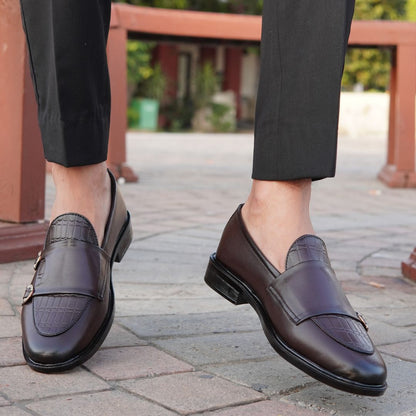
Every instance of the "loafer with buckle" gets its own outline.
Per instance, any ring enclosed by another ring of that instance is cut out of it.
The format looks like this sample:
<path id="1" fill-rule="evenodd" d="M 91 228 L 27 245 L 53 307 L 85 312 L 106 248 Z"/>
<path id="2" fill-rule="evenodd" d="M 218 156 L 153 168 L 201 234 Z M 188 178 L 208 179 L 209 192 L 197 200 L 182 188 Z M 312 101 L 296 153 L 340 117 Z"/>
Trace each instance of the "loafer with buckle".
<path id="1" fill-rule="evenodd" d="M 241 218 L 241 205 L 231 218 L 224 230 L 217 252 L 211 256 L 205 277 L 206 284 L 235 305 L 249 303 L 259 315 L 266 336 L 273 347 L 281 356 L 301 370 L 318 380 L 338 389 L 357 394 L 375 396 L 382 395 L 386 389 L 386 368 L 383 360 L 367 333 L 368 327 L 363 317 L 354 311 L 335 276 L 330 264 L 324 242 L 318 237 L 311 235 L 302 236 L 295 241 L 289 250 L 286 261 L 286 269 L 282 274 L 268 261 L 250 236 Z"/>
<path id="2" fill-rule="evenodd" d="M 111 205 L 102 245 L 99 246 L 94 228 L 85 216 L 74 213 L 63 214 L 55 219 L 50 225 L 44 246 L 35 263 L 35 272 L 32 282 L 27 288 L 23 299 L 22 318 L 22 339 L 24 356 L 29 366 L 39 372 L 56 372 L 68 370 L 86 361 L 97 351 L 110 330 L 114 315 L 114 297 L 111 274 L 113 262 L 120 262 L 132 241 L 132 232 L 130 217 L 113 176 L 109 172 L 111 179 Z"/>

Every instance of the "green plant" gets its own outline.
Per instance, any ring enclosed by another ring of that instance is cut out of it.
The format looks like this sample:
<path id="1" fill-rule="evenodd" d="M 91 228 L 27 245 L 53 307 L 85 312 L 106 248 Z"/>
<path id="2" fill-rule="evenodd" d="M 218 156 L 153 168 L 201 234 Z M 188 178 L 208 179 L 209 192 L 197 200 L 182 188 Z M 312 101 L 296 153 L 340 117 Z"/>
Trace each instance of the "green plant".
<path id="1" fill-rule="evenodd" d="M 167 122 L 167 127 L 169 131 L 173 131 L 175 132 L 185 130 L 191 128 L 192 120 L 194 116 L 195 112 L 195 108 L 191 100 L 184 100 L 178 99 L 165 106 L 162 110 L 162 115 L 166 118 Z"/>
<path id="2" fill-rule="evenodd" d="M 137 109 L 130 106 L 129 106 L 127 110 L 127 115 L 128 125 L 129 127 L 137 125 L 138 121 L 140 117 L 139 111 Z"/>
<path id="3" fill-rule="evenodd" d="M 231 107 L 225 104 L 215 103 L 213 101 L 210 105 L 212 112 L 208 117 L 208 121 L 213 125 L 214 131 L 219 132 L 229 132 L 235 130 L 235 126 L 232 123 L 227 116 L 231 110 Z"/>
<path id="4" fill-rule="evenodd" d="M 135 91 L 140 83 L 147 79 L 152 75 L 153 71 L 151 64 L 152 51 L 156 43 L 142 42 L 135 40 L 128 40 L 127 45 L 127 71 L 128 83 L 130 84 L 131 90 Z"/>
<path id="5" fill-rule="evenodd" d="M 139 89 L 140 93 L 143 97 L 157 100 L 162 102 L 167 86 L 167 78 L 163 71 L 158 63 L 153 69 L 151 75 L 146 79 L 142 83 Z"/>
<path id="6" fill-rule="evenodd" d="M 220 81 L 219 77 L 216 74 L 211 63 L 205 63 L 202 67 L 198 69 L 195 78 L 195 83 L 194 104 L 196 109 L 200 109 L 206 107 L 210 104 L 212 97 L 218 89 Z"/>

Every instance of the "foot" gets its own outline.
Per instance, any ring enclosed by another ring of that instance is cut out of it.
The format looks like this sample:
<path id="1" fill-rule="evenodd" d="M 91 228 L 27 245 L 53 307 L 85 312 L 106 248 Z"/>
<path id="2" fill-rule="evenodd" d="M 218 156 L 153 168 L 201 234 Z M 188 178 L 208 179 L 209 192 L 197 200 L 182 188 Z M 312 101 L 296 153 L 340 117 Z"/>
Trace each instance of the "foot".
<path id="1" fill-rule="evenodd" d="M 111 207 L 103 240 L 100 248 L 91 223 L 83 215 L 79 215 L 79 208 L 82 204 L 74 204 L 68 209 L 77 212 L 60 215 L 50 224 L 44 247 L 35 264 L 35 274 L 31 284 L 27 286 L 23 301 L 22 314 L 22 329 L 23 351 L 26 361 L 34 370 L 48 373 L 68 370 L 83 363 L 97 351 L 110 329 L 114 314 L 114 297 L 112 285 L 112 266 L 114 261 L 120 262 L 124 255 L 132 239 L 130 217 L 117 187 L 115 179 L 111 176 L 110 183 Z"/>
<path id="2" fill-rule="evenodd" d="M 253 181 L 252 189 L 247 201 L 242 210 L 242 216 L 245 224 L 251 236 L 267 259 L 282 273 L 285 269 L 285 262 L 287 253 L 292 243 L 299 237 L 306 234 L 314 234 L 314 230 L 310 220 L 309 207 L 311 192 L 311 180 L 306 179 L 302 180 L 280 182 L 274 181 Z"/>
<path id="3" fill-rule="evenodd" d="M 289 249 L 284 272 L 281 273 L 268 261 L 277 250 L 271 249 L 268 260 L 258 245 L 262 237 L 254 242 L 243 220 L 240 206 L 225 227 L 216 253 L 211 256 L 205 276 L 206 283 L 225 298 L 236 305 L 249 303 L 259 315 L 265 333 L 272 346 L 281 356 L 304 372 L 331 386 L 351 393 L 374 396 L 382 395 L 386 389 L 386 368 L 383 360 L 367 333 L 367 326 L 363 317 L 355 312 L 345 296 L 330 264 L 324 242 L 314 235 L 304 235 L 296 239 Z M 275 247 L 280 247 L 276 239 Z"/>
<path id="4" fill-rule="evenodd" d="M 104 231 L 110 208 L 111 198 L 111 185 L 105 162 L 99 164 L 77 167 L 66 168 L 58 164 L 52 163 L 52 174 L 56 189 L 56 198 L 53 205 L 51 216 L 51 222 L 57 217 L 62 214 L 71 213 L 76 213 L 85 216 L 92 224 L 97 235 L 98 242 L 101 246 L 104 234 Z"/>

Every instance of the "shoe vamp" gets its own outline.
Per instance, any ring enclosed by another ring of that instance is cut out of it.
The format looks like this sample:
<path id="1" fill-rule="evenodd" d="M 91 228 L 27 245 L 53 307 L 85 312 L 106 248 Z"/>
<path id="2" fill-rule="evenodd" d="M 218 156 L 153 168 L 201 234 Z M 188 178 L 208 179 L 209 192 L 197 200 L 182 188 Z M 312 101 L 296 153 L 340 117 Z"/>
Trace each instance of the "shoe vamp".
<path id="1" fill-rule="evenodd" d="M 33 301 L 34 317 L 34 323 L 37 330 L 41 335 L 48 336 L 55 336 L 64 333 L 77 323 L 85 311 L 89 303 L 94 300 L 86 296 L 63 295 L 55 296 L 48 295 L 50 296 L 42 296 L 34 297 Z"/>

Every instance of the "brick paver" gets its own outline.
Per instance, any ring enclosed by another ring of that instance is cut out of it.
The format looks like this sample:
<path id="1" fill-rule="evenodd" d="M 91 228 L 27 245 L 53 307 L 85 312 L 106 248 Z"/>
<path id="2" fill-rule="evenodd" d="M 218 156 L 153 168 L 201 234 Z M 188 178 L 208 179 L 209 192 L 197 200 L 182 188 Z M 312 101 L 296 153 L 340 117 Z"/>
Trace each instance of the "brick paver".
<path id="1" fill-rule="evenodd" d="M 150 415 L 159 416 L 174 416 L 175 414 L 155 404 L 149 402 L 133 395 L 117 391 L 109 391 L 97 393 L 80 395 L 72 397 L 62 397 L 42 401 L 30 404 L 26 407 L 44 416 L 72 416 L 76 415 L 89 416 L 93 416 L 97 415 L 104 416 L 115 416 L 113 415 L 126 416 Z"/>
<path id="2" fill-rule="evenodd" d="M 329 413 L 316 412 L 305 408 L 281 401 L 272 400 L 270 401 L 264 401 L 236 407 L 230 409 L 207 413 L 204 415 L 217 416 L 272 416 L 317 416 L 327 414 Z"/>
<path id="3" fill-rule="evenodd" d="M 143 346 L 139 347 L 132 347 L 103 349 L 97 352 L 85 365 L 91 371 L 106 380 L 115 380 L 130 379 L 144 377 L 152 377 L 158 375 L 192 371 L 193 367 L 186 363 L 182 362 L 163 352 L 151 346 Z"/>
<path id="4" fill-rule="evenodd" d="M 81 368 L 58 375 L 37 374 L 24 365 L 20 343 L 20 305 L 25 286 L 32 279 L 32 261 L 0 265 L 0 415 L 112 415 L 116 414 L 154 416 L 190 415 L 249 416 L 309 416 L 321 414 L 387 416 L 416 414 L 416 344 L 416 285 L 401 277 L 400 266 L 416 245 L 416 191 L 411 189 L 388 189 L 374 178 L 385 161 L 385 139 L 364 135 L 359 139 L 341 137 L 337 178 L 313 183 L 312 214 L 316 232 L 325 239 L 333 265 L 354 307 L 365 315 L 370 325 L 370 333 L 386 359 L 389 371 L 389 388 L 382 398 L 365 398 L 337 391 L 310 378 L 281 359 L 267 343 L 256 314 L 246 305 L 235 307 L 207 288 L 202 281 L 209 254 L 215 250 L 224 225 L 238 204 L 245 200 L 250 187 L 252 135 L 196 135 L 139 133 L 128 135 L 128 163 L 140 174 L 140 183 L 120 185 L 133 219 L 134 241 L 122 263 L 114 266 L 114 283 L 116 295 L 116 319 L 109 336 L 97 354 Z M 53 199 L 51 178 L 47 177 L 47 216 Z"/>
<path id="5" fill-rule="evenodd" d="M 264 398 L 263 394 L 257 392 L 251 389 L 237 385 L 206 373 L 198 372 L 165 376 L 156 378 L 122 382 L 119 384 L 125 389 L 148 398 L 176 411 L 182 415 L 187 415 L 212 409 L 235 405 L 241 403 L 245 403 L 259 400 Z"/>

